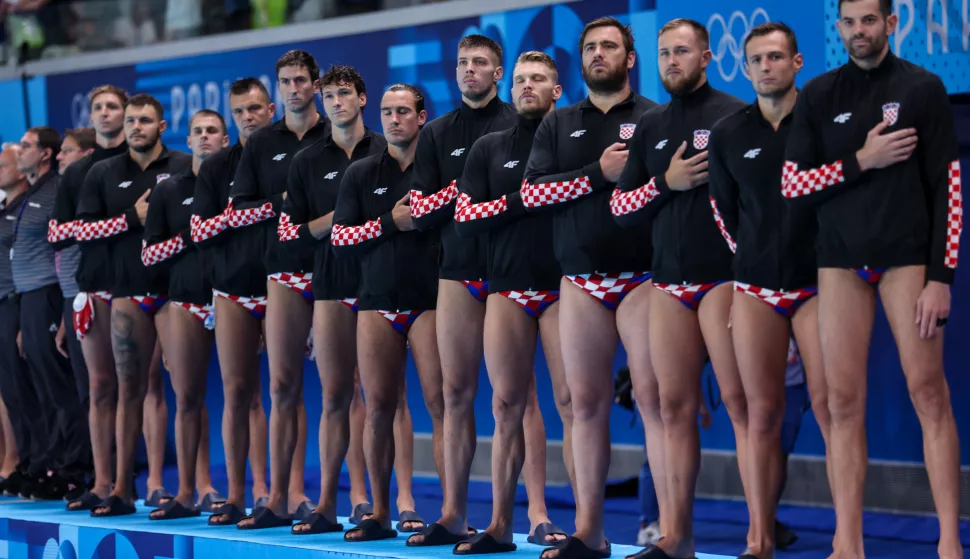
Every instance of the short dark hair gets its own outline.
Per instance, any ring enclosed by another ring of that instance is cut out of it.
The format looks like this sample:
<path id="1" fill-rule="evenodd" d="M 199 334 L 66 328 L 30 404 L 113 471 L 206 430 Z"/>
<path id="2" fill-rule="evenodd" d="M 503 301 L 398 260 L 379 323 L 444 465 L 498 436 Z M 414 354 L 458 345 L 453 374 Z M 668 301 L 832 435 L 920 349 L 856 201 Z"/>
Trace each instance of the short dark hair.
<path id="1" fill-rule="evenodd" d="M 478 34 L 473 34 L 463 37 L 458 44 L 458 50 L 466 49 L 485 48 L 492 51 L 496 58 L 497 65 L 501 66 L 503 59 L 503 49 L 497 42 L 486 36 Z"/>
<path id="2" fill-rule="evenodd" d="M 594 29 L 604 27 L 613 27 L 619 30 L 623 38 L 623 43 L 626 53 L 635 52 L 634 43 L 634 36 L 631 28 L 625 25 L 617 19 L 613 17 L 602 17 L 591 21 L 586 24 L 579 38 L 579 46 L 580 52 L 582 52 L 588 33 Z"/>
<path id="3" fill-rule="evenodd" d="M 237 80 L 231 84 L 229 89 L 230 95 L 244 95 L 248 93 L 253 89 L 257 89 L 265 96 L 267 103 L 271 102 L 271 98 L 269 92 L 264 84 L 258 78 L 252 77 L 248 77 Z"/>
<path id="4" fill-rule="evenodd" d="M 391 92 L 406 91 L 412 93 L 415 101 L 415 109 L 417 113 L 425 110 L 425 98 L 422 92 L 416 87 L 410 84 L 397 83 L 387 88 L 386 92 Z"/>
<path id="5" fill-rule="evenodd" d="M 884 18 L 888 18 L 893 12 L 893 0 L 879 0 L 879 9 L 881 13 Z M 838 0 L 838 7 L 840 16 L 841 18 L 841 8 L 844 3 L 850 3 L 858 0 Z"/>
<path id="6" fill-rule="evenodd" d="M 767 22 L 756 27 L 750 31 L 744 41 L 743 50 L 746 57 L 746 49 L 748 44 L 753 38 L 764 37 L 776 32 L 784 34 L 788 42 L 790 51 L 790 55 L 794 56 L 799 52 L 798 47 L 797 39 L 793 30 L 783 22 Z"/>
<path id="7" fill-rule="evenodd" d="M 159 121 L 164 120 L 164 110 L 162 104 L 154 97 L 145 93 L 140 93 L 130 97 L 125 105 L 125 110 L 129 107 L 137 107 L 152 106 L 156 111 Z"/>
<path id="8" fill-rule="evenodd" d="M 110 84 L 106 84 L 93 88 L 88 95 L 88 107 L 91 111 L 95 98 L 103 94 L 111 94 L 116 96 L 123 107 L 125 106 L 128 100 L 128 94 L 121 88 Z"/>
<path id="9" fill-rule="evenodd" d="M 352 66 L 336 64 L 331 66 L 323 75 L 320 80 L 320 86 L 322 90 L 323 86 L 344 84 L 353 86 L 357 94 L 366 94 L 366 85 L 360 73 Z"/>
<path id="10" fill-rule="evenodd" d="M 317 62 L 314 57 L 304 50 L 295 49 L 287 52 L 278 59 L 275 67 L 275 71 L 278 79 L 280 70 L 285 67 L 292 66 L 297 66 L 306 68 L 309 74 L 311 81 L 317 81 L 320 77 L 320 70 Z"/>
<path id="11" fill-rule="evenodd" d="M 72 138 L 83 152 L 94 148 L 96 144 L 96 133 L 94 129 L 89 127 L 84 127 L 82 128 L 75 128 L 66 130 L 64 134 L 65 138 Z"/>
<path id="12" fill-rule="evenodd" d="M 678 28 L 686 26 L 692 28 L 703 50 L 709 49 L 710 45 L 710 36 L 706 27 L 697 21 L 687 18 L 677 18 L 669 22 L 663 26 L 658 34 L 658 37 L 668 32 Z"/>
<path id="13" fill-rule="evenodd" d="M 212 117 L 217 119 L 221 126 L 223 135 L 227 133 L 227 128 L 225 120 L 223 116 L 217 112 L 212 110 L 206 109 L 201 109 L 192 115 L 190 122 L 190 129 L 192 124 L 197 117 Z"/>
<path id="14" fill-rule="evenodd" d="M 558 70 L 554 60 L 551 56 L 544 52 L 538 51 L 528 51 L 519 55 L 516 64 L 531 62 L 541 63 L 552 70 L 554 80 L 558 82 Z"/>
<path id="15" fill-rule="evenodd" d="M 60 151 L 61 141 L 61 136 L 54 128 L 47 126 L 38 126 L 27 129 L 27 133 L 33 133 L 38 137 L 37 146 L 40 150 L 51 149 L 51 162 L 55 160 Z"/>

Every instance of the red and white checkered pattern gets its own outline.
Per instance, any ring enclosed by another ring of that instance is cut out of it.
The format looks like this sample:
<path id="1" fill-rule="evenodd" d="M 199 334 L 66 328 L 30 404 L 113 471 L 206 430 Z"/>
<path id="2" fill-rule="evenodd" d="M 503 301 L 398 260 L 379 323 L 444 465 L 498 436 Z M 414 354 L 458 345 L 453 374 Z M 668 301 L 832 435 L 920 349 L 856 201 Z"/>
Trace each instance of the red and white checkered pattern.
<path id="1" fill-rule="evenodd" d="M 453 201 L 457 196 L 458 192 L 456 180 L 452 180 L 449 186 L 432 195 L 426 197 L 420 192 L 412 190 L 410 193 L 409 202 L 410 211 L 412 218 L 420 218 L 430 214 L 442 208 Z"/>
<path id="2" fill-rule="evenodd" d="M 48 243 L 55 243 L 65 241 L 73 237 L 79 222 L 77 221 L 72 221 L 64 223 L 59 223 L 55 220 L 51 219 L 49 222 L 47 237 Z"/>
<path id="3" fill-rule="evenodd" d="M 632 138 L 634 134 L 637 125 L 630 123 L 620 124 L 620 130 L 619 134 L 620 138 L 624 140 L 628 140 Z"/>
<path id="4" fill-rule="evenodd" d="M 155 294 L 148 294 L 146 295 L 137 295 L 126 297 L 125 298 L 137 303 L 144 312 L 154 314 L 163 307 L 168 300 L 167 296 Z"/>
<path id="5" fill-rule="evenodd" d="M 610 199 L 610 210 L 614 216 L 623 216 L 640 210 L 661 194 L 655 184 L 655 178 L 652 178 L 648 183 L 632 191 L 625 192 L 615 188 Z"/>
<path id="6" fill-rule="evenodd" d="M 379 238 L 382 234 L 382 227 L 380 221 L 380 217 L 377 220 L 369 221 L 362 225 L 358 226 L 349 226 L 333 225 L 331 232 L 331 244 L 334 246 L 352 246 L 361 244 L 365 242 Z"/>
<path id="7" fill-rule="evenodd" d="M 410 328 L 418 317 L 423 311 L 414 311 L 410 310 L 398 311 L 384 311 L 378 310 L 377 312 L 391 323 L 392 327 L 400 333 L 406 336 L 409 332 Z"/>
<path id="8" fill-rule="evenodd" d="M 278 237 L 281 242 L 293 241 L 299 238 L 298 226 L 292 223 L 290 215 L 282 211 L 278 225 Z"/>
<path id="9" fill-rule="evenodd" d="M 141 256 L 142 263 L 146 266 L 152 266 L 165 261 L 175 256 L 181 252 L 186 248 L 186 244 L 182 238 L 181 234 L 179 234 L 170 239 L 150 246 L 143 240 Z"/>
<path id="10" fill-rule="evenodd" d="M 276 273 L 268 276 L 268 279 L 283 285 L 300 294 L 312 293 L 312 273 L 308 272 L 304 273 Z"/>
<path id="11" fill-rule="evenodd" d="M 749 284 L 735 281 L 734 283 L 736 291 L 745 293 L 761 300 L 768 304 L 778 308 L 789 309 L 800 301 L 809 299 L 817 294 L 817 289 L 799 289 L 791 291 L 775 290 L 753 286 Z"/>
<path id="12" fill-rule="evenodd" d="M 693 145 L 695 149 L 702 150 L 708 147 L 711 132 L 710 130 L 695 130 L 693 134 Z"/>
<path id="13" fill-rule="evenodd" d="M 591 181 L 587 175 L 572 180 L 547 183 L 531 184 L 524 182 L 521 188 L 521 197 L 526 208 L 538 208 L 572 201 L 592 193 Z"/>
<path id="14" fill-rule="evenodd" d="M 213 307 L 210 305 L 200 305 L 192 303 L 178 302 L 172 301 L 173 304 L 185 309 L 198 319 L 208 328 L 207 322 L 213 311 Z"/>
<path id="15" fill-rule="evenodd" d="M 75 239 L 80 242 L 91 241 L 111 237 L 128 231 L 129 227 L 126 216 L 122 215 L 114 218 L 92 222 L 81 222 L 77 227 L 75 234 Z"/>
<path id="16" fill-rule="evenodd" d="M 93 299 L 97 298 L 109 304 L 111 300 L 111 295 L 107 290 L 87 293 L 81 292 L 75 298 L 73 302 L 73 314 L 74 328 L 78 340 L 81 340 L 91 329 L 95 315 L 95 311 Z"/>
<path id="17" fill-rule="evenodd" d="M 463 193 L 459 195 L 454 218 L 458 222 L 465 222 L 484 219 L 496 216 L 507 211 L 507 199 L 505 195 L 496 200 L 475 204 L 471 203 L 471 197 L 467 194 Z"/>
<path id="18" fill-rule="evenodd" d="M 895 125 L 898 119 L 900 103 L 888 103 L 882 106 L 883 114 L 883 119 L 887 124 L 889 126 Z"/>
<path id="19" fill-rule="evenodd" d="M 228 226 L 234 228 L 239 228 L 249 226 L 272 218 L 276 216 L 273 210 L 271 201 L 264 204 L 256 208 L 239 210 L 233 209 L 231 205 L 227 208 L 228 220 Z"/>
<path id="20" fill-rule="evenodd" d="M 190 219 L 190 230 L 192 241 L 196 243 L 202 242 L 213 238 L 228 229 L 228 212 L 224 212 L 206 220 L 202 220 L 200 216 L 196 215 L 192 215 Z"/>
<path id="21" fill-rule="evenodd" d="M 500 292 L 501 295 L 515 302 L 521 307 L 531 316 L 535 317 L 553 303 L 559 300 L 560 296 L 559 292 L 546 290 L 542 291 L 517 291 L 513 290 L 509 291 Z"/>
<path id="22" fill-rule="evenodd" d="M 797 162 L 786 161 L 783 168 L 782 179 L 782 192 L 785 197 L 790 199 L 819 192 L 827 188 L 844 182 L 843 165 L 842 161 L 803 171 L 799 171 Z"/>
<path id="23" fill-rule="evenodd" d="M 252 297 L 240 296 L 234 295 L 218 290 L 213 290 L 214 295 L 234 302 L 245 308 L 254 314 L 260 317 L 264 316 L 266 311 L 266 296 Z"/>
<path id="24" fill-rule="evenodd" d="M 678 298 L 684 304 L 691 308 L 696 310 L 700 303 L 700 299 L 708 292 L 712 289 L 717 286 L 717 283 L 691 284 L 664 284 L 654 283 L 654 287 L 666 292 Z"/>
<path id="25" fill-rule="evenodd" d="M 728 231 L 727 231 L 725 223 L 721 214 L 717 206 L 716 201 L 713 196 L 709 196 L 710 203 L 713 211 L 715 221 L 722 235 L 726 241 L 732 253 L 736 253 L 736 243 L 733 239 Z"/>
<path id="26" fill-rule="evenodd" d="M 948 201 L 947 232 L 945 252 L 945 266 L 952 269 L 957 268 L 959 243 L 963 225 L 963 209 L 960 164 L 959 160 L 954 160 L 948 165 Z"/>
<path id="27" fill-rule="evenodd" d="M 601 300 L 612 305 L 618 305 L 625 295 L 646 281 L 637 281 L 637 278 L 643 278 L 647 276 L 648 272 L 625 272 L 616 274 L 586 274 L 565 276 L 569 281 L 593 297 Z"/>

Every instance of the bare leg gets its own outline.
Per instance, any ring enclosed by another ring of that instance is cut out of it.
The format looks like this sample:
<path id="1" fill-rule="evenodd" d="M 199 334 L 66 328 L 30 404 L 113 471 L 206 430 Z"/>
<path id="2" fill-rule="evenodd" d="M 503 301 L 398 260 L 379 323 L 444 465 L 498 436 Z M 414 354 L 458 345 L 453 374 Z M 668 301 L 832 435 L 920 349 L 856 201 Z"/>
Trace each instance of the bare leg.
<path id="1" fill-rule="evenodd" d="M 785 410 L 785 372 L 789 339 L 789 322 L 768 305 L 745 293 L 735 292 L 732 313 L 732 335 L 748 409 L 748 427 L 746 435 L 749 453 L 746 478 L 751 530 L 748 553 L 763 559 L 773 557 L 775 548 L 775 525 L 777 500 L 781 489 L 783 458 L 779 443 Z"/>
<path id="2" fill-rule="evenodd" d="M 700 403 L 700 378 L 703 368 L 704 342 L 697 313 L 685 307 L 677 298 L 659 291 L 650 295 L 650 354 L 658 384 L 664 430 L 667 497 L 666 517 L 662 521 L 664 538 L 656 544 L 673 557 L 690 557 L 694 555 L 694 543 L 692 524 L 695 485 L 700 465 L 699 435 L 697 421 Z"/>
<path id="3" fill-rule="evenodd" d="M 618 340 L 615 314 L 564 277 L 561 282 L 561 297 L 559 303 L 559 323 L 566 380 L 571 397 L 573 417 L 572 440 L 583 441 L 582 452 L 573 452 L 576 481 L 574 491 L 577 496 L 575 536 L 591 549 L 603 549 L 606 543 L 603 525 L 604 490 L 610 459 L 609 419 L 613 396 L 611 373 Z M 558 556 L 559 550 L 554 548 L 543 553 L 542 558 L 549 559 Z"/>
<path id="4" fill-rule="evenodd" d="M 407 400 L 407 383 L 405 378 L 400 384 L 398 398 L 393 427 L 393 434 L 395 446 L 394 473 L 398 488 L 398 493 L 396 504 L 398 511 L 415 510 L 415 503 L 412 490 L 413 474 L 413 461 L 414 439 L 413 424 Z M 403 366 L 402 380 L 406 372 L 406 361 Z"/>
<path id="5" fill-rule="evenodd" d="M 215 300 L 216 312 L 216 344 L 222 377 L 225 399 L 222 426 L 222 434 L 225 453 L 229 488 L 226 502 L 244 510 L 245 502 L 246 460 L 250 444 L 250 425 L 253 403 L 259 392 L 259 361 L 257 351 L 260 338 L 260 322 L 243 307 L 227 299 L 218 296 Z M 226 520 L 223 515 L 213 515 L 211 520 L 217 522 Z M 258 483 L 258 471 L 254 463 L 254 480 Z"/>
<path id="6" fill-rule="evenodd" d="M 112 347 L 114 355 L 118 380 L 119 399 L 116 422 L 117 458 L 117 477 L 115 487 L 111 494 L 129 503 L 133 503 L 133 475 L 136 440 L 141 427 L 144 401 L 150 367 L 156 344 L 155 324 L 151 316 L 141 310 L 137 303 L 129 299 L 115 299 L 112 305 L 111 320 Z M 98 507 L 93 511 L 101 515 L 109 509 Z"/>
<path id="7" fill-rule="evenodd" d="M 652 282 L 646 282 L 632 291 L 626 298 L 617 313 L 617 326 L 621 341 L 626 349 L 635 399 L 644 427 L 647 456 L 654 482 L 660 516 L 661 530 L 666 511 L 667 501 L 666 469 L 664 448 L 664 427 L 661 411 L 658 382 L 651 359 L 650 346 L 650 304 L 652 297 L 662 295 L 652 286 Z"/>
<path id="8" fill-rule="evenodd" d="M 819 330 L 831 421 L 831 445 L 828 449 L 831 461 L 833 496 L 837 523 L 833 557 L 845 559 L 864 557 L 862 530 L 863 487 L 867 462 L 867 451 L 865 431 L 865 416 L 868 355 L 875 309 L 875 291 L 851 270 L 825 268 L 819 270 Z"/>
<path id="9" fill-rule="evenodd" d="M 212 483 L 211 475 L 210 452 L 210 427 L 209 416 L 204 400 L 200 414 L 200 436 L 198 445 L 195 474 L 195 480 L 196 490 L 200 499 L 208 494 L 216 491 Z M 208 351 L 211 353 L 211 338 L 210 341 L 210 346 Z M 203 381 L 203 389 L 206 385 Z M 203 374 L 207 374 L 207 369 Z"/>
<path id="10" fill-rule="evenodd" d="M 365 427 L 364 447 L 374 502 L 373 520 L 378 521 L 385 528 L 390 528 L 391 523 L 389 498 L 391 469 L 394 462 L 393 419 L 398 404 L 401 367 L 407 356 L 404 337 L 397 333 L 381 315 L 374 311 L 361 311 L 358 316 L 357 345 L 361 380 L 366 397 L 367 419 Z M 358 539 L 361 535 L 360 530 L 350 530 L 344 536 L 349 540 Z M 430 331 L 425 336 L 434 339 L 434 324 L 432 319 L 425 329 Z M 423 315 L 411 328 L 417 327 Z"/>
<path id="11" fill-rule="evenodd" d="M 298 507 L 305 502 L 313 502 L 305 493 L 305 472 L 308 431 L 307 417 L 302 389 L 298 399 L 297 412 L 297 436 L 293 459 L 290 465 L 290 471 L 288 495 L 289 508 L 291 513 L 295 513 Z"/>
<path id="12" fill-rule="evenodd" d="M 467 532 L 467 505 L 469 476 L 476 445 L 474 406 L 483 351 L 482 347 L 485 306 L 472 296 L 461 282 L 450 280 L 439 280 L 437 311 L 437 338 L 441 359 L 444 401 L 444 446 L 443 451 L 444 469 L 439 468 L 444 490 L 442 517 L 437 522 L 455 534 Z M 416 543 L 424 536 L 417 536 Z"/>
<path id="13" fill-rule="evenodd" d="M 370 503 L 366 486 L 366 465 L 363 447 L 363 434 L 366 417 L 365 407 L 359 374 L 359 370 L 356 366 L 356 353 L 354 359 L 354 396 L 351 402 L 349 419 L 350 423 L 349 448 L 346 456 L 346 460 L 351 483 L 350 498 L 352 508 L 364 503 Z M 371 515 L 364 515 L 365 519 Z"/>
<path id="14" fill-rule="evenodd" d="M 290 472 L 294 462 L 301 459 L 294 455 L 298 433 L 298 409 L 302 394 L 306 342 L 312 322 L 312 308 L 300 294 L 275 281 L 267 281 L 267 305 L 265 337 L 270 366 L 270 386 L 272 403 L 270 413 L 270 497 L 267 507 L 280 517 L 286 517 L 289 513 Z M 255 520 L 250 519 L 239 522 L 241 527 L 253 524 Z"/>
<path id="15" fill-rule="evenodd" d="M 341 467 L 345 456 L 350 460 L 348 453 L 351 436 L 350 413 L 355 390 L 355 371 L 357 359 L 356 344 L 357 319 L 355 313 L 338 301 L 316 301 L 314 305 L 313 328 L 315 353 L 323 394 L 323 407 L 318 436 L 320 452 L 321 484 L 320 500 L 315 510 L 332 522 L 336 522 L 338 485 Z M 310 528 L 300 524 L 299 530 Z"/>
<path id="16" fill-rule="evenodd" d="M 960 473 L 959 440 L 952 408 L 950 392 L 944 375 L 943 362 L 943 347 L 944 331 L 940 328 L 932 338 L 922 339 L 914 318 L 917 314 L 917 303 L 925 283 L 925 268 L 920 265 L 889 270 L 884 276 L 880 286 L 880 296 L 898 348 L 910 395 L 922 427 L 925 461 L 940 524 L 940 539 L 937 550 L 942 559 L 959 559 L 963 557 L 959 528 L 959 503 Z"/>
<path id="17" fill-rule="evenodd" d="M 0 468 L 0 476 L 7 478 L 14 472 L 20 460 L 19 455 L 14 436 L 14 431 L 10 420 L 8 411 L 2 400 L 0 400 L 0 420 L 2 420 L 2 430 L 4 443 L 2 449 L 3 462 Z"/>
<path id="18" fill-rule="evenodd" d="M 111 306 L 92 296 L 95 311 L 92 327 L 81 341 L 82 350 L 89 373 L 89 422 L 95 474 L 95 484 L 91 491 L 103 499 L 110 494 L 113 480 L 111 459 L 114 440 L 115 418 L 117 408 L 118 390 L 117 378 L 111 344 Z"/>
<path id="19" fill-rule="evenodd" d="M 191 312 L 177 305 L 169 305 L 167 331 L 160 336 L 166 349 L 166 362 L 169 367 L 177 400 L 176 423 L 176 447 L 178 456 L 179 486 L 176 500 L 185 507 L 192 509 L 195 505 L 195 492 L 197 460 L 201 437 L 207 372 L 213 336 Z M 152 517 L 162 517 L 163 512 L 152 512 Z"/>
<path id="20" fill-rule="evenodd" d="M 514 500 L 518 481 L 526 455 L 523 421 L 527 402 L 530 396 L 529 386 L 535 384 L 533 368 L 538 330 L 537 322 L 519 309 L 516 303 L 498 294 L 491 294 L 487 300 L 488 311 L 485 316 L 485 350 L 486 366 L 493 389 L 492 407 L 495 424 L 491 458 L 492 465 L 493 503 L 492 520 L 486 532 L 499 541 L 511 543 Z M 471 543 L 458 545 L 459 550 L 471 548 Z"/>
<path id="21" fill-rule="evenodd" d="M 148 377 L 148 384 L 143 411 L 143 432 L 145 439 L 149 465 L 149 472 L 147 484 L 149 496 L 153 491 L 163 489 L 162 471 L 164 467 L 164 463 L 167 439 L 168 408 L 165 396 L 164 379 L 162 365 L 162 344 L 160 339 L 155 346 Z M 159 331 L 168 331 L 168 316 L 170 305 L 156 316 L 155 321 Z"/>
<path id="22" fill-rule="evenodd" d="M 249 429 L 250 447 L 248 455 L 253 481 L 251 490 L 254 501 L 262 497 L 268 498 L 269 490 L 267 479 L 268 439 L 268 422 L 262 398 L 262 389 L 259 379 L 259 362 L 256 360 L 256 381 L 255 390 L 249 410 Z"/>

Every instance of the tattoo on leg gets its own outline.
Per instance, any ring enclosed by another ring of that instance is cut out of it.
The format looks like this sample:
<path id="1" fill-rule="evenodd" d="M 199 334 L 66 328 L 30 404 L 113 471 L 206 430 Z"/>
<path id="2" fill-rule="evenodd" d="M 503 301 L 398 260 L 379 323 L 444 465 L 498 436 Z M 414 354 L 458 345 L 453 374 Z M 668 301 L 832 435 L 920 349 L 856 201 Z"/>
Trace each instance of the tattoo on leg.
<path id="1" fill-rule="evenodd" d="M 138 375 L 142 370 L 137 342 L 134 336 L 134 318 L 127 313 L 115 310 L 111 317 L 114 354 L 119 381 L 126 381 Z"/>

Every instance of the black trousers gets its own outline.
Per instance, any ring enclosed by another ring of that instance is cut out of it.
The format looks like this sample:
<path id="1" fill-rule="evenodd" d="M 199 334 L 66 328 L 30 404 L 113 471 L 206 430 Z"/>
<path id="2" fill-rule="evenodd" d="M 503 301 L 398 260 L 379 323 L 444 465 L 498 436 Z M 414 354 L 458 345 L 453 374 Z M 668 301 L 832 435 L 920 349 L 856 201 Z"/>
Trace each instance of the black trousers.
<path id="1" fill-rule="evenodd" d="M 28 363 L 31 378 L 40 403 L 39 415 L 44 417 L 48 435 L 48 453 L 52 462 L 52 469 L 65 476 L 76 477 L 89 471 L 91 466 L 90 438 L 87 426 L 87 416 L 82 408 L 70 362 L 57 351 L 55 337 L 63 315 L 64 299 L 58 285 L 54 284 L 43 288 L 21 294 L 21 328 L 24 352 Z"/>
<path id="2" fill-rule="evenodd" d="M 89 373 L 84 358 L 80 340 L 77 337 L 74 327 L 73 314 L 73 299 L 65 299 L 63 315 L 64 324 L 67 334 L 67 343 L 70 362 L 80 403 L 86 418 L 89 408 Z"/>
<path id="3" fill-rule="evenodd" d="M 6 407 L 14 432 L 15 442 L 20 458 L 19 468 L 32 477 L 40 477 L 50 467 L 50 461 L 47 455 L 47 432 L 42 418 L 38 416 L 39 400 L 30 377 L 27 363 L 20 357 L 16 341 L 17 336 L 20 331 L 20 310 L 19 299 L 15 296 L 11 296 L 0 302 L 0 394 Z"/>

